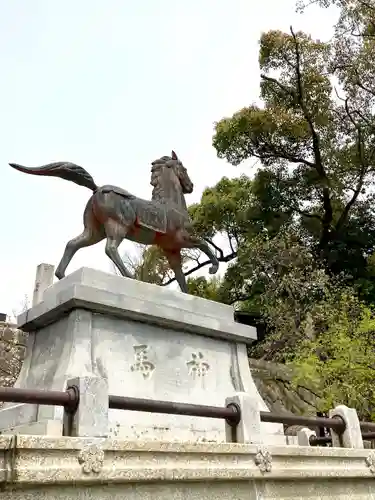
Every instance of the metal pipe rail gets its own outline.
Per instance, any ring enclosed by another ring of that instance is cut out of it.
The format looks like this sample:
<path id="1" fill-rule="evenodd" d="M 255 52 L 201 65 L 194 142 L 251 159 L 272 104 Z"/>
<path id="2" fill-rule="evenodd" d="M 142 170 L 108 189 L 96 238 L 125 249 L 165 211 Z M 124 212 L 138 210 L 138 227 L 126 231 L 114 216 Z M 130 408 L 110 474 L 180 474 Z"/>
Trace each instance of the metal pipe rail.
<path id="1" fill-rule="evenodd" d="M 116 396 L 109 396 L 109 408 L 133 411 L 139 411 L 170 414 L 175 414 L 213 418 L 223 418 L 232 426 L 238 425 L 241 417 L 239 408 L 235 405 L 231 404 L 226 407 L 214 407 L 181 403 L 135 398 Z M 334 429 L 341 434 L 345 429 L 345 422 L 339 417 L 332 418 L 318 417 L 307 417 L 291 415 L 280 415 L 269 412 L 261 411 L 260 418 L 262 422 L 277 423 L 282 423 L 288 425 L 303 425 L 313 427 L 325 427 Z"/>
<path id="2" fill-rule="evenodd" d="M 236 405 L 231 403 L 226 407 L 221 407 L 201 405 L 156 400 L 117 396 L 109 395 L 109 408 L 114 409 L 158 413 L 190 416 L 225 419 L 230 426 L 237 426 L 241 418 L 240 408 Z"/>
<path id="3" fill-rule="evenodd" d="M 309 442 L 311 446 L 318 446 L 324 444 L 331 444 L 332 442 L 332 438 L 331 436 L 327 436 L 321 437 L 311 435 L 309 439 Z M 375 440 L 375 432 L 363 432 L 362 435 L 362 439 L 365 440 Z"/>
<path id="4" fill-rule="evenodd" d="M 286 414 L 284 415 L 276 414 L 269 412 L 264 412 L 260 412 L 261 421 L 264 422 L 277 423 L 281 423 L 289 426 L 294 425 L 302 425 L 308 427 L 323 427 L 335 429 L 336 431 L 340 433 L 344 432 L 345 428 L 345 422 L 339 417 L 330 418 L 322 417 L 310 417 L 290 415 Z M 375 423 L 374 426 L 375 429 Z"/>
<path id="5" fill-rule="evenodd" d="M 172 402 L 110 395 L 108 399 L 109 408 L 122 410 L 147 412 L 225 419 L 231 427 L 236 427 L 241 419 L 241 410 L 237 405 L 232 403 L 225 407 L 221 407 Z M 70 413 L 74 413 L 79 405 L 79 388 L 70 386 L 66 391 L 51 391 L 11 388 L 0 388 L 0 402 L 10 402 L 62 406 Z M 322 417 L 309 417 L 284 414 L 277 414 L 269 412 L 261 411 L 260 418 L 261 422 L 276 423 L 281 423 L 289 426 L 294 425 L 299 425 L 311 428 L 321 427 L 333 429 L 340 434 L 345 431 L 345 422 L 339 417 L 330 418 Z M 370 432 L 364 432 L 362 437 L 373 435 L 375 440 L 375 423 L 369 422 L 360 422 L 361 430 Z M 313 446 L 321 443 L 328 442 L 326 437 L 312 437 L 310 442 Z M 366 439 L 373 439 L 371 436 Z"/>
<path id="6" fill-rule="evenodd" d="M 72 412 L 76 411 L 79 403 L 79 392 L 77 387 L 70 387 L 65 391 L 49 391 L 14 388 L 6 388 L 0 387 L 0 402 L 7 402 L 22 403 L 37 404 L 55 406 L 63 406 L 67 411 Z"/>

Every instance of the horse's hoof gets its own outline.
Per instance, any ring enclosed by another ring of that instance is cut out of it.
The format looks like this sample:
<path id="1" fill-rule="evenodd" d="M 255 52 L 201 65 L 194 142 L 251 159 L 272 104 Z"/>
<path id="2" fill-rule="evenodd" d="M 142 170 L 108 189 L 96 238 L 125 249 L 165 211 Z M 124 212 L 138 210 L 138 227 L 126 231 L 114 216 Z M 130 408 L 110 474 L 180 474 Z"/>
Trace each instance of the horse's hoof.
<path id="1" fill-rule="evenodd" d="M 209 269 L 209 274 L 216 274 L 216 273 L 218 270 L 218 265 L 212 265 Z"/>

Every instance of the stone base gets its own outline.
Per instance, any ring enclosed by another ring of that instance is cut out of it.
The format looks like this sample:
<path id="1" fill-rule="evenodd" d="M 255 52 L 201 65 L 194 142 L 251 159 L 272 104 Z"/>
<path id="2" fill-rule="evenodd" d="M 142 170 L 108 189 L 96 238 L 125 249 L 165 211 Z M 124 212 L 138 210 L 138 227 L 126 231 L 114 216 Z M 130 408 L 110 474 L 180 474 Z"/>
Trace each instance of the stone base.
<path id="1" fill-rule="evenodd" d="M 226 398 L 237 392 L 246 392 L 259 402 L 259 409 L 268 411 L 254 384 L 249 367 L 246 346 L 256 338 L 255 329 L 234 322 L 232 307 L 151 285 L 86 268 L 82 268 L 46 290 L 42 302 L 19 317 L 19 326 L 30 333 L 28 353 L 16 385 L 21 388 L 36 389 L 65 390 L 67 381 L 75 377 L 94 376 L 107 379 L 110 394 L 115 395 L 219 406 L 223 406 Z M 225 426 L 222 420 L 172 415 L 109 410 L 109 435 L 129 439 L 147 439 L 189 441 L 225 441 Z M 0 412 L 0 430 L 16 429 L 25 433 L 52 433 L 58 436 L 62 431 L 62 408 L 31 405 L 8 404 Z M 264 442 L 284 443 L 283 426 L 278 424 L 262 424 L 262 431 L 267 437 Z"/>
<path id="2" fill-rule="evenodd" d="M 0 476 L 1 500 L 124 500 L 241 500 L 323 500 L 369 500 L 375 498 L 375 456 L 372 451 L 366 450 L 280 446 L 259 447 L 239 444 L 129 442 L 117 439 L 57 438 L 22 436 L 0 436 Z"/>

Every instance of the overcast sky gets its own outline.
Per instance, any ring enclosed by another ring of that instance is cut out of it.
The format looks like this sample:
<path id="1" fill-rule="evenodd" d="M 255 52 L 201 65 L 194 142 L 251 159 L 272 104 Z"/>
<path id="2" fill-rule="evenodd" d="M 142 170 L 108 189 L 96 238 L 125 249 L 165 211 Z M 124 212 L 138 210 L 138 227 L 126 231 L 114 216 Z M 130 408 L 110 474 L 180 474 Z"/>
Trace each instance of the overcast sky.
<path id="1" fill-rule="evenodd" d="M 67 241 L 81 232 L 83 210 L 90 194 L 86 189 L 59 179 L 27 176 L 8 167 L 8 161 L 34 166 L 54 161 L 68 160 L 84 166 L 99 184 L 117 184 L 142 197 L 150 197 L 150 162 L 175 150 L 187 168 L 195 184 L 194 194 L 188 196 L 188 203 L 198 201 L 204 188 L 214 184 L 224 175 L 232 177 L 244 172 L 251 175 L 250 167 L 235 168 L 218 159 L 212 145 L 213 123 L 256 100 L 259 92 L 258 43 L 261 32 L 271 29 L 303 29 L 322 39 L 329 38 L 335 18 L 334 12 L 311 9 L 304 16 L 294 13 L 295 0 L 264 0 L 257 2 L 245 0 L 22 0 L 0 1 L 0 125 L 1 213 L 0 311 L 10 314 L 19 308 L 25 294 L 32 295 L 36 266 L 42 262 L 58 264 Z M 112 271 L 101 243 L 77 253 L 67 272 L 86 266 Z M 129 249 L 129 242 L 122 245 L 121 251 Z"/>

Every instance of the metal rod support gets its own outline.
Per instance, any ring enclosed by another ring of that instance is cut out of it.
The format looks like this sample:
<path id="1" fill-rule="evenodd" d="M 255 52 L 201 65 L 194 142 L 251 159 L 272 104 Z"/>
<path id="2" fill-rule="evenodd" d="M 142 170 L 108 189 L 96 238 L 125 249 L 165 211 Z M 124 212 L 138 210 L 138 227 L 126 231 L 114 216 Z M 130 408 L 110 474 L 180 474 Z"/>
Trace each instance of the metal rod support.
<path id="1" fill-rule="evenodd" d="M 64 391 L 52 391 L 34 390 L 14 388 L 0 388 L 0 401 L 5 402 L 25 403 L 58 406 L 63 406 L 70 410 L 74 410 L 77 406 L 79 401 L 79 395 L 76 388 L 71 387 Z"/>
<path id="2" fill-rule="evenodd" d="M 309 442 L 311 446 L 317 446 L 323 444 L 328 444 L 332 442 L 332 438 L 329 436 L 315 436 L 311 435 L 309 439 Z"/>
<path id="3" fill-rule="evenodd" d="M 375 423 L 373 422 L 360 422 L 360 425 L 361 431 L 370 431 L 375 432 Z"/>
<path id="4" fill-rule="evenodd" d="M 365 440 L 375 440 L 375 432 L 363 432 L 362 435 L 362 439 Z"/>
<path id="5" fill-rule="evenodd" d="M 332 418 L 320 417 L 309 417 L 290 415 L 284 415 L 276 414 L 268 412 L 261 411 L 260 414 L 262 422 L 277 423 L 282 423 L 288 425 L 302 425 L 308 427 L 323 427 L 335 429 L 339 432 L 343 432 L 345 429 L 345 424 L 343 420 L 339 417 Z"/>
<path id="6" fill-rule="evenodd" d="M 228 407 L 219 407 L 182 403 L 136 398 L 109 395 L 109 409 L 118 409 L 132 411 L 150 412 L 157 413 L 181 415 L 225 419 L 231 425 L 237 425 L 240 420 L 240 411 L 238 407 L 234 405 L 228 405 Z"/>
<path id="7" fill-rule="evenodd" d="M 320 437 L 314 436 L 310 436 L 309 441 L 311 446 L 317 446 L 323 444 L 327 444 L 332 443 L 332 439 L 330 436 Z M 375 432 L 366 432 L 362 433 L 362 439 L 365 440 L 375 440 Z"/>

